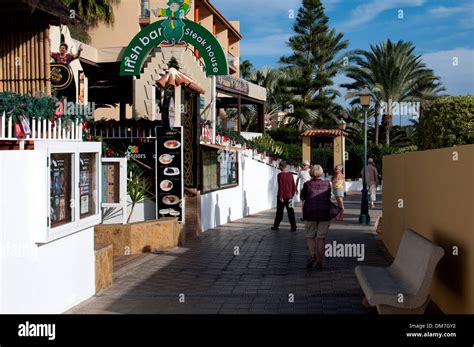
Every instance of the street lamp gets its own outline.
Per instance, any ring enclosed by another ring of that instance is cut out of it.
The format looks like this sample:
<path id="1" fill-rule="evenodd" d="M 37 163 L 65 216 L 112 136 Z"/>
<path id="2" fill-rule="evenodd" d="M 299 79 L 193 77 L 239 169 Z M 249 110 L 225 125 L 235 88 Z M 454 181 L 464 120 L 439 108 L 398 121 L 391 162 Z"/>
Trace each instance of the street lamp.
<path id="1" fill-rule="evenodd" d="M 367 156 L 367 112 L 371 101 L 372 95 L 369 89 L 366 87 L 359 92 L 359 99 L 360 103 L 364 110 L 364 151 L 363 174 L 363 186 L 361 204 L 361 210 L 359 218 L 359 224 L 370 224 L 370 218 L 368 204 L 368 192 L 366 178 Z"/>

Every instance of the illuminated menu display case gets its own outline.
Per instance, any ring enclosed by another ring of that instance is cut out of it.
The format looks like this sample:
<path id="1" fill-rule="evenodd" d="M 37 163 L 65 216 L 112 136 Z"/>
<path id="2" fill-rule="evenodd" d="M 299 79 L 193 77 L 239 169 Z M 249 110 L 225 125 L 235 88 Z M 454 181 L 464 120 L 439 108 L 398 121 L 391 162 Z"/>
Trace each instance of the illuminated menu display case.
<path id="1" fill-rule="evenodd" d="M 45 243 L 91 227 L 100 223 L 102 219 L 100 206 L 102 201 L 101 190 L 101 167 L 100 163 L 101 157 L 101 142 L 74 142 L 46 141 L 35 144 L 35 149 L 45 157 L 47 172 L 47 181 L 45 195 L 47 199 L 47 227 L 45 231 L 37 233 L 36 238 L 37 243 Z"/>

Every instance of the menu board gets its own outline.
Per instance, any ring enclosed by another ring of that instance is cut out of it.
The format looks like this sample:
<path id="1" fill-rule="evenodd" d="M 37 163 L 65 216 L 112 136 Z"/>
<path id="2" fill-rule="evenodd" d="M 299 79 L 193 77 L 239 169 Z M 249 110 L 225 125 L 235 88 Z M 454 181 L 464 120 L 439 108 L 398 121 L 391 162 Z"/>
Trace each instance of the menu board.
<path id="1" fill-rule="evenodd" d="M 64 153 L 58 154 L 51 154 L 50 173 L 50 223 L 52 228 L 72 221 L 72 216 L 70 204 L 71 198 L 71 162 L 72 154 Z"/>
<path id="2" fill-rule="evenodd" d="M 96 213 L 95 198 L 96 176 L 95 163 L 96 165 L 95 153 L 80 153 L 80 186 L 80 212 L 81 218 L 92 215 Z"/>
<path id="3" fill-rule="evenodd" d="M 119 192 L 120 184 L 120 163 L 116 162 L 102 162 L 102 202 L 108 204 L 120 204 L 120 190 Z"/>
<path id="4" fill-rule="evenodd" d="M 183 159 L 182 155 L 183 151 L 183 144 L 182 127 L 176 127 L 170 130 L 162 127 L 156 127 L 156 174 L 157 206 L 158 218 L 167 217 L 177 217 L 179 222 L 183 221 Z"/>

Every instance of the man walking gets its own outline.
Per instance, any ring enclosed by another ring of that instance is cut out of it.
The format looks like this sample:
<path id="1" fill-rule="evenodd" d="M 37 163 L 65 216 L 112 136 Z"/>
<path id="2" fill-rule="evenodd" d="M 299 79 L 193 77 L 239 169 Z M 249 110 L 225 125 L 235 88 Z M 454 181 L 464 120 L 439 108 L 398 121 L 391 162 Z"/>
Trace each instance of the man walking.
<path id="1" fill-rule="evenodd" d="M 283 218 L 283 211 L 285 207 L 287 211 L 290 224 L 291 224 L 291 231 L 293 232 L 297 230 L 293 205 L 293 197 L 296 191 L 296 188 L 292 173 L 288 171 L 286 163 L 282 161 L 279 165 L 279 169 L 282 171 L 278 175 L 278 185 L 277 206 L 277 210 L 274 225 L 271 229 L 274 230 L 279 230 L 279 226 Z"/>
<path id="2" fill-rule="evenodd" d="M 375 166 L 374 161 L 371 157 L 370 159 L 369 157 L 368 162 L 366 169 L 366 182 L 369 188 L 371 207 L 374 208 L 376 199 L 376 190 L 378 182 L 378 172 L 376 167 Z M 362 169 L 361 176 L 363 176 L 363 171 Z"/>

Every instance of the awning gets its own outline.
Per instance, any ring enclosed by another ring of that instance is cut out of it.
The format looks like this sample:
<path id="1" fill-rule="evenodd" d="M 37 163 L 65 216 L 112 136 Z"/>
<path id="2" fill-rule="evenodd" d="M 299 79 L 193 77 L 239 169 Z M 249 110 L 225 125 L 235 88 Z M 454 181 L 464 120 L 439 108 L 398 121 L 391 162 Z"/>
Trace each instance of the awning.
<path id="1" fill-rule="evenodd" d="M 102 68 L 98 64 L 88 59 L 81 57 L 80 56 L 79 61 L 82 63 L 90 65 L 96 68 Z"/>
<path id="2" fill-rule="evenodd" d="M 183 85 L 195 91 L 200 94 L 205 94 L 205 90 L 198 85 L 188 76 L 174 68 L 170 68 L 159 80 L 155 81 L 164 88 L 171 86 L 175 87 Z"/>
<path id="3" fill-rule="evenodd" d="M 243 149 L 239 147 L 229 146 L 219 145 L 215 144 L 211 144 L 201 143 L 200 145 L 220 150 L 231 151 L 240 151 Z"/>

